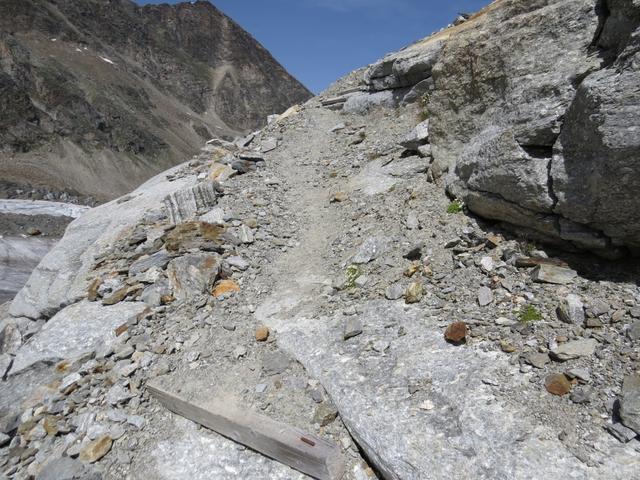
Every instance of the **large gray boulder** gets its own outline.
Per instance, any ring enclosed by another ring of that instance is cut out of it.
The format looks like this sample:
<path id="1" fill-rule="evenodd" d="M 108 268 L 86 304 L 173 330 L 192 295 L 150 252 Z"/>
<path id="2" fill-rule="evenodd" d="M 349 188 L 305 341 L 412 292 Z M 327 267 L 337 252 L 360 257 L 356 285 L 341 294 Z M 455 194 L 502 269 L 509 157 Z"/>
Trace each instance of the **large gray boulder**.
<path id="1" fill-rule="evenodd" d="M 635 249 L 640 246 L 640 200 L 635 193 L 640 186 L 640 178 L 637 174 L 640 151 L 640 106 L 637 33 L 628 41 L 630 32 L 640 24 L 636 6 L 630 1 L 607 1 L 608 17 L 595 1 L 567 0 L 526 2 L 512 1 L 501 2 L 475 20 L 477 25 L 449 38 L 433 70 L 436 87 L 428 107 L 431 117 L 430 139 L 435 160 L 434 173 L 448 172 L 447 185 L 450 194 L 464 200 L 470 210 L 482 216 L 531 230 L 543 239 L 566 243 L 609 256 L 619 255 L 621 245 Z"/>
<path id="2" fill-rule="evenodd" d="M 640 250 L 640 199 L 637 194 L 640 189 L 640 31 L 638 28 L 627 46 L 612 66 L 594 73 L 582 82 L 571 106 L 566 113 L 563 128 L 555 148 L 550 174 L 557 201 L 553 212 L 559 216 L 602 232 L 615 245 L 624 245 Z"/>

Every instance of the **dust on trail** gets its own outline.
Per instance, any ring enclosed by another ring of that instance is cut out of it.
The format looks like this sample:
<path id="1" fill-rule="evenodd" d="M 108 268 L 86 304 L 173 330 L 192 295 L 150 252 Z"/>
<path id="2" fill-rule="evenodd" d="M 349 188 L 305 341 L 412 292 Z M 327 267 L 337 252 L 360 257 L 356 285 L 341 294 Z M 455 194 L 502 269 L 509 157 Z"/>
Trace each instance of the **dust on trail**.
<path id="1" fill-rule="evenodd" d="M 326 149 L 331 143 L 331 128 L 340 122 L 340 116 L 329 111 L 317 109 L 305 128 L 292 130 L 283 140 L 283 144 L 270 160 L 283 184 L 285 201 L 288 207 L 285 219 L 295 222 L 298 235 L 296 247 L 279 256 L 273 264 L 269 265 L 261 280 L 268 283 L 273 295 L 265 301 L 256 314 L 258 319 L 277 328 L 286 328 L 287 321 L 295 321 L 295 317 L 286 314 L 295 311 L 299 314 L 303 311 L 310 315 L 316 314 L 317 305 L 315 301 L 323 288 L 331 284 L 332 271 L 326 259 L 329 252 L 329 244 L 343 229 L 344 222 L 339 210 L 330 206 L 330 198 L 333 191 L 325 180 L 327 165 L 338 152 Z"/>

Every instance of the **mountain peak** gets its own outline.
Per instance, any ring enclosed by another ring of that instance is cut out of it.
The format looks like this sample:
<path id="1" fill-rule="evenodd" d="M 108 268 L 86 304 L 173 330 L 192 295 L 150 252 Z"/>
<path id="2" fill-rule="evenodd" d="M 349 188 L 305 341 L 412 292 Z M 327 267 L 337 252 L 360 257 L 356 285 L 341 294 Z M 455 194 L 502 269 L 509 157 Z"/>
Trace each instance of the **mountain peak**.
<path id="1" fill-rule="evenodd" d="M 104 200 L 128 191 L 153 174 L 167 168 L 194 153 L 210 137 L 232 137 L 263 125 L 268 115 L 281 112 L 291 105 L 309 98 L 312 94 L 295 79 L 248 33 L 208 2 L 139 6 L 128 0 L 64 0 L 60 1 L 8 0 L 3 4 L 13 15 L 1 15 L 0 23 L 0 49 L 4 52 L 0 75 L 0 85 L 10 104 L 3 108 L 9 115 L 1 120 L 0 139 L 4 155 L 0 162 L 6 182 L 41 186 L 88 195 Z"/>

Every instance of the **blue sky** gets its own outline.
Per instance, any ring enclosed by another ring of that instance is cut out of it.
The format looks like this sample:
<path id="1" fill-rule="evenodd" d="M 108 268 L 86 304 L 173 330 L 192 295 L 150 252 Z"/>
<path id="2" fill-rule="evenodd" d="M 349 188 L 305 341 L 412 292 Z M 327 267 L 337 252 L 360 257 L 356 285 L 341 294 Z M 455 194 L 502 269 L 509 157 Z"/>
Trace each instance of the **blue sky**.
<path id="1" fill-rule="evenodd" d="M 490 0 L 257 0 L 212 0 L 213 4 L 237 22 L 267 48 L 286 69 L 314 92 L 318 93 L 346 73 L 373 62 L 388 53 L 399 49 L 438 30 L 452 21 L 458 12 L 473 12 L 490 3 Z M 141 0 L 137 3 L 162 3 L 155 1 Z"/>

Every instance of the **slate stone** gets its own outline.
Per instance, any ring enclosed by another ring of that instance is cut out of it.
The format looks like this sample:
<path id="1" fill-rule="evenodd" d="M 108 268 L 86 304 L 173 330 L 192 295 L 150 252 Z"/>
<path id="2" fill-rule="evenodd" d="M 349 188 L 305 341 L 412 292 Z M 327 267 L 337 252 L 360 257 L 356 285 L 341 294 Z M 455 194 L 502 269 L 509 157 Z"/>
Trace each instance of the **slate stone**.
<path id="1" fill-rule="evenodd" d="M 109 389 L 105 398 L 105 399 L 109 405 L 116 406 L 120 404 L 125 403 L 133 397 L 133 395 L 129 389 L 118 384 L 116 384 Z"/>
<path id="2" fill-rule="evenodd" d="M 546 283 L 562 285 L 572 283 L 578 273 L 570 269 L 548 264 L 540 264 L 532 272 L 531 276 L 534 281 L 540 283 Z"/>
<path id="3" fill-rule="evenodd" d="M 616 438 L 623 443 L 627 443 L 637 437 L 636 432 L 626 427 L 620 423 L 616 423 L 605 426 L 608 431 Z"/>
<path id="4" fill-rule="evenodd" d="M 403 297 L 405 292 L 405 288 L 401 283 L 396 283 L 389 286 L 385 291 L 385 297 L 389 300 L 397 300 Z"/>
<path id="5" fill-rule="evenodd" d="M 635 321 L 637 322 L 632 323 L 627 332 L 627 336 L 634 342 L 640 340 L 640 321 Z"/>
<path id="6" fill-rule="evenodd" d="M 408 150 L 415 151 L 422 145 L 428 142 L 429 134 L 429 120 L 427 119 L 416 126 L 399 144 Z"/>
<path id="7" fill-rule="evenodd" d="M 157 267 L 163 269 L 167 266 L 171 258 L 166 250 L 161 250 L 153 254 L 145 257 L 141 257 L 132 264 L 129 269 L 129 275 L 134 276 L 143 273 L 152 268 Z"/>
<path id="8" fill-rule="evenodd" d="M 577 325 L 582 325 L 585 319 L 584 309 L 584 305 L 580 296 L 574 294 L 570 294 L 562 299 L 557 309 L 557 314 L 560 320 L 565 323 Z"/>
<path id="9" fill-rule="evenodd" d="M 65 456 L 50 461 L 44 466 L 35 478 L 38 480 L 98 480 L 102 477 L 98 472 L 92 471 L 90 467 L 86 466 L 81 462 Z"/>
<path id="10" fill-rule="evenodd" d="M 538 369 L 543 369 L 546 364 L 550 362 L 549 354 L 538 353 L 534 352 L 530 352 L 524 356 L 524 360 L 529 364 Z"/>
<path id="11" fill-rule="evenodd" d="M 564 343 L 551 350 L 550 354 L 555 360 L 562 361 L 566 361 L 579 358 L 581 357 L 593 355 L 598 344 L 597 340 L 593 339 L 587 339 L 583 340 L 577 340 Z"/>
<path id="12" fill-rule="evenodd" d="M 369 237 L 362 243 L 352 261 L 355 264 L 366 264 L 378 258 L 385 251 L 385 243 L 381 238 Z"/>
<path id="13" fill-rule="evenodd" d="M 483 307 L 493 303 L 494 298 L 493 293 L 491 289 L 483 286 L 478 290 L 477 299 L 479 305 Z"/>
<path id="14" fill-rule="evenodd" d="M 636 374 L 637 375 L 628 375 L 624 378 L 622 392 L 620 399 L 620 410 L 619 412 L 622 423 L 627 427 L 633 430 L 638 434 L 640 434 L 640 375 Z"/>
<path id="15" fill-rule="evenodd" d="M 363 333 L 363 327 L 362 323 L 358 318 L 354 317 L 349 317 L 346 321 L 344 325 L 343 338 L 345 340 L 355 337 Z"/>
<path id="16" fill-rule="evenodd" d="M 177 191 L 165 197 L 163 201 L 167 214 L 171 222 L 176 225 L 186 221 L 194 219 L 199 215 L 209 211 L 217 204 L 219 193 L 212 181 L 205 181 L 185 189 Z"/>
<path id="17" fill-rule="evenodd" d="M 570 399 L 573 403 L 580 404 L 588 403 L 592 400 L 594 393 L 590 388 L 584 387 L 578 387 L 573 390 L 571 394 Z"/>
<path id="18" fill-rule="evenodd" d="M 167 267 L 167 273 L 175 298 L 179 300 L 190 298 L 206 293 L 211 293 L 212 289 L 221 269 L 221 258 L 218 254 L 212 253 L 192 253 L 172 260 Z"/>
<path id="19" fill-rule="evenodd" d="M 269 376 L 277 375 L 283 373 L 289 367 L 290 363 L 290 357 L 279 351 L 274 352 L 269 352 L 264 355 L 262 361 L 262 368 L 265 374 Z"/>

